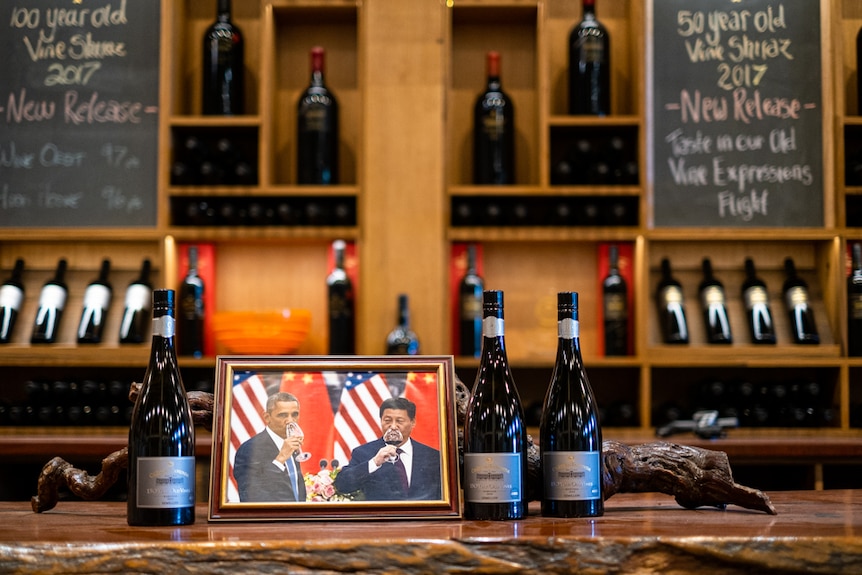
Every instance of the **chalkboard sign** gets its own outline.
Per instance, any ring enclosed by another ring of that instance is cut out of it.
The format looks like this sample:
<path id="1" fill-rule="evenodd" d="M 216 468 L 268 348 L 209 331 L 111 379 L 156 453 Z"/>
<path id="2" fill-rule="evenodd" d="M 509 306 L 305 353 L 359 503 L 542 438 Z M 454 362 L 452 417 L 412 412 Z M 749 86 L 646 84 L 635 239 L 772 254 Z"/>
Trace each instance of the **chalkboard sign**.
<path id="1" fill-rule="evenodd" d="M 823 129 L 820 15 L 820 1 L 744 0 L 652 0 L 649 63 L 652 95 L 650 108 L 652 193 L 655 226 L 804 227 L 823 226 Z"/>
<path id="2" fill-rule="evenodd" d="M 152 226 L 156 225 L 160 15 L 160 2 L 147 0 L 4 0 L 0 9 L 0 44 L 3 56 L 0 65 L 0 227 L 67 227 Z"/>

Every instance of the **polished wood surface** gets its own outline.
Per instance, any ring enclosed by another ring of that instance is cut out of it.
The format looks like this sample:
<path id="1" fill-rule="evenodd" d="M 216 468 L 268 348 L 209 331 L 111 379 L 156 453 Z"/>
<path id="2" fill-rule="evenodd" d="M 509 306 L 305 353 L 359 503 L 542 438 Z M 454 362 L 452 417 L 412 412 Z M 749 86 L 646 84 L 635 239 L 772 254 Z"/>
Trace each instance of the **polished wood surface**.
<path id="1" fill-rule="evenodd" d="M 738 508 L 683 510 L 669 496 L 649 494 L 621 494 L 608 500 L 604 517 L 593 519 L 551 519 L 541 517 L 535 504 L 526 520 L 510 522 L 481 522 L 460 520 L 376 521 L 370 517 L 361 521 L 281 523 L 207 523 L 205 506 L 199 506 L 196 525 L 176 528 L 133 528 L 126 525 L 124 504 L 103 502 L 61 502 L 52 512 L 33 514 L 27 503 L 0 502 L 0 573 L 101 572 L 227 572 L 344 571 L 426 573 L 480 572 L 487 573 L 627 572 L 650 573 L 752 573 L 781 572 L 862 573 L 862 490 L 831 491 L 777 492 L 770 494 L 779 514 L 774 516 Z"/>

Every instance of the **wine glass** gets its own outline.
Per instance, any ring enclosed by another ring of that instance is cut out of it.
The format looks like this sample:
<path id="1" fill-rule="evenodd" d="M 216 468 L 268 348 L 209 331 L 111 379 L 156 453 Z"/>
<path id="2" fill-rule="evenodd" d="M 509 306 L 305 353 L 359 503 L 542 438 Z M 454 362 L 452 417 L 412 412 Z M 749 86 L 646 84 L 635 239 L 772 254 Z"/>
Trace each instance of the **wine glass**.
<path id="1" fill-rule="evenodd" d="M 396 428 L 390 428 L 385 431 L 383 437 L 384 443 L 388 445 L 399 446 L 403 441 L 403 436 L 400 430 Z M 398 458 L 397 453 L 388 458 L 389 462 L 394 464 Z"/>
<path id="2" fill-rule="evenodd" d="M 286 435 L 289 437 L 304 437 L 304 433 L 299 424 L 293 421 L 287 423 L 286 428 Z M 311 457 L 311 453 L 306 451 L 297 452 L 295 459 L 299 462 L 303 462 L 307 460 Z"/>

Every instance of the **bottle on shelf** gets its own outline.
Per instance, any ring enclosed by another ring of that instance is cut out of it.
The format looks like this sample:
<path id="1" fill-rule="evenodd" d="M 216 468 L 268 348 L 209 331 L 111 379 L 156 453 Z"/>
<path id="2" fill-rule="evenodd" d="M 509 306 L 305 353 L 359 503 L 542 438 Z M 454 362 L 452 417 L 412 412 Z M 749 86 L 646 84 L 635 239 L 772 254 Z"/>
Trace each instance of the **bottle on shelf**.
<path id="1" fill-rule="evenodd" d="M 776 344 L 776 334 L 765 282 L 757 276 L 754 263 L 752 258 L 745 258 L 745 267 L 746 277 L 741 288 L 744 305 L 752 343 L 759 344 Z"/>
<path id="2" fill-rule="evenodd" d="M 569 90 L 568 102 L 569 114 L 602 116 L 610 114 L 610 41 L 608 32 L 602 24 L 597 20 L 595 12 L 595 0 L 583 0 L 583 18 L 571 31 L 568 44 L 569 54 L 568 72 Z"/>
<path id="3" fill-rule="evenodd" d="M 604 338 L 604 351 L 606 356 L 622 356 L 628 354 L 628 294 L 627 285 L 619 270 L 619 249 L 615 244 L 608 247 L 608 272 L 602 283 Z"/>
<path id="4" fill-rule="evenodd" d="M 659 323 L 664 342 L 670 344 L 685 344 L 689 342 L 689 337 L 685 309 L 684 296 L 681 284 L 672 276 L 669 258 L 664 258 L 661 262 L 661 270 L 662 276 L 656 290 L 656 303 L 659 316 Z"/>
<path id="5" fill-rule="evenodd" d="M 79 343 L 101 343 L 113 292 L 112 287 L 108 279 L 111 266 L 110 260 L 106 258 L 102 260 L 98 278 L 88 285 L 84 293 L 82 314 L 78 325 L 77 338 Z"/>
<path id="6" fill-rule="evenodd" d="M 820 340 L 814 316 L 814 311 L 810 304 L 808 285 L 797 273 L 794 260 L 788 256 L 784 263 L 786 277 L 783 287 L 784 300 L 789 314 L 792 337 L 795 344 L 819 344 Z"/>
<path id="7" fill-rule="evenodd" d="M 704 324 L 706 332 L 706 342 L 713 344 L 732 344 L 732 333 L 726 303 L 726 296 L 723 285 L 714 275 L 710 258 L 703 258 L 702 263 L 703 278 L 699 286 L 699 292 L 704 319 Z"/>
<path id="8" fill-rule="evenodd" d="M 467 248 L 467 269 L 459 284 L 459 355 L 467 357 L 480 357 L 482 342 L 482 314 L 484 283 L 483 278 L 478 274 L 476 248 L 475 244 L 470 244 Z"/>
<path id="9" fill-rule="evenodd" d="M 500 53 L 495 51 L 489 51 L 486 57 L 487 83 L 485 90 L 477 99 L 474 108 L 473 143 L 473 183 L 481 185 L 487 184 L 502 185 L 514 183 L 515 159 L 515 145 L 514 107 L 510 97 L 501 89 L 500 72 Z"/>
<path id="10" fill-rule="evenodd" d="M 412 330 L 410 325 L 409 298 L 405 293 L 398 296 L 398 322 L 396 326 L 388 335 L 386 341 L 387 355 L 418 355 L 420 346 L 419 341 L 416 335 Z"/>
<path id="11" fill-rule="evenodd" d="M 177 330 L 179 339 L 178 354 L 187 356 L 203 357 L 204 351 L 204 283 L 198 272 L 198 250 L 196 246 L 189 246 L 188 251 L 188 270 L 179 288 L 179 313 Z"/>
<path id="12" fill-rule="evenodd" d="M 231 0 L 218 0 L 217 9 L 217 19 L 206 31 L 203 40 L 203 54 L 202 111 L 204 115 L 239 115 L 244 113 L 244 44 L 242 32 L 231 20 Z"/>
<path id="13" fill-rule="evenodd" d="M 175 347 L 174 290 L 160 290 L 153 291 L 152 350 L 140 392 L 135 404 L 129 430 L 127 523 L 133 526 L 168 526 L 193 524 L 195 517 L 195 436 L 191 410 L 178 366 Z"/>
<path id="14" fill-rule="evenodd" d="M 324 83 L 324 68 L 325 52 L 322 47 L 313 47 L 311 51 L 311 77 L 310 84 L 300 97 L 297 108 L 297 183 L 302 184 L 331 185 L 339 183 L 338 146 L 339 130 L 339 113 L 337 99 Z"/>
<path id="15" fill-rule="evenodd" d="M 46 282 L 41 289 L 37 312 L 35 317 L 31 340 L 32 344 L 54 343 L 57 337 L 60 324 L 68 295 L 68 289 L 64 279 L 67 267 L 67 262 L 65 258 L 61 258 L 58 262 L 54 277 Z"/>
<path id="16" fill-rule="evenodd" d="M 858 70 L 862 70 L 862 29 L 861 27 L 856 36 L 856 59 L 857 81 L 857 109 L 856 111 L 857 115 L 862 116 L 862 74 L 858 74 Z"/>
<path id="17" fill-rule="evenodd" d="M 579 340 L 578 297 L 577 292 L 560 292 L 558 296 L 558 341 L 555 365 L 545 398 L 540 427 L 540 440 L 543 475 L 542 515 L 553 517 L 594 517 L 603 515 L 604 510 L 601 486 L 601 458 L 602 436 L 597 406 L 589 380 L 583 364 Z"/>
<path id="18" fill-rule="evenodd" d="M 119 342 L 125 344 L 136 344 L 144 342 L 148 323 L 151 314 L 150 309 L 152 298 L 152 286 L 150 282 L 151 262 L 148 258 L 143 261 L 139 276 L 128 285 L 125 294 L 124 310 L 120 325 Z"/>
<path id="19" fill-rule="evenodd" d="M 504 329 L 503 291 L 487 290 L 483 294 L 483 341 L 480 363 L 467 408 L 464 430 L 464 462 L 463 466 L 464 514 L 467 519 L 482 520 L 511 520 L 525 517 L 527 510 L 526 484 L 527 468 L 527 440 L 523 408 L 507 360 Z"/>
<path id="20" fill-rule="evenodd" d="M 345 269 L 345 257 L 346 245 L 343 240 L 336 240 L 332 245 L 334 257 L 334 267 L 326 279 L 328 294 L 329 340 L 329 355 L 350 355 L 355 354 L 355 314 L 353 285 Z"/>
<path id="21" fill-rule="evenodd" d="M 12 337 L 13 332 L 18 315 L 24 300 L 25 290 L 23 282 L 24 259 L 17 258 L 11 274 L 0 287 L 0 343 L 9 343 Z"/>
<path id="22" fill-rule="evenodd" d="M 848 347 L 848 356 L 862 356 L 862 243 L 856 241 L 852 246 L 852 271 L 847 281 Z"/>

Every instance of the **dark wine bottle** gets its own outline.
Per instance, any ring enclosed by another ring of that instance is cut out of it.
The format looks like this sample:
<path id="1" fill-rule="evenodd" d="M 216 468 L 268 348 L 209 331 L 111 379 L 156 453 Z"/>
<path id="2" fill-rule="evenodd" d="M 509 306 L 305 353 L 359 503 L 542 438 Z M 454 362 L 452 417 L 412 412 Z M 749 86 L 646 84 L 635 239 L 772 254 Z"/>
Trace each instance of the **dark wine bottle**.
<path id="1" fill-rule="evenodd" d="M 852 245 L 852 271 L 847 281 L 848 346 L 848 356 L 862 356 L 862 243 L 857 242 Z"/>
<path id="2" fill-rule="evenodd" d="M 108 280 L 111 264 L 110 259 L 103 259 L 98 278 L 89 284 L 85 291 L 83 299 L 83 309 L 78 328 L 77 335 L 78 343 L 101 343 L 102 337 L 113 293 L 111 285 Z"/>
<path id="3" fill-rule="evenodd" d="M 44 284 L 41 291 L 31 339 L 31 343 L 35 344 L 44 343 L 54 343 L 57 337 L 60 324 L 68 295 L 68 291 L 64 278 L 68 262 L 64 259 L 59 259 L 54 277 Z"/>
<path id="4" fill-rule="evenodd" d="M 540 428 L 540 440 L 543 475 L 542 515 L 553 517 L 594 517 L 603 515 L 604 510 L 601 486 L 601 458 L 602 436 L 596 401 L 584 366 L 579 343 L 578 296 L 575 291 L 558 293 L 558 344 L 555 364 L 545 399 Z"/>
<path id="5" fill-rule="evenodd" d="M 685 309 L 684 296 L 681 285 L 671 274 L 670 259 L 664 258 L 661 263 L 662 276 L 656 290 L 656 304 L 659 316 L 659 324 L 664 342 L 670 344 L 685 344 L 689 342 L 689 337 Z"/>
<path id="6" fill-rule="evenodd" d="M 699 292 L 703 314 L 706 333 L 706 342 L 713 344 L 732 344 L 732 333 L 726 303 L 726 296 L 723 285 L 714 275 L 710 258 L 703 258 L 702 263 L 703 278 L 699 286 Z"/>
<path id="7" fill-rule="evenodd" d="M 326 279 L 328 294 L 329 336 L 329 355 L 350 355 L 355 354 L 355 307 L 353 285 L 345 270 L 345 257 L 346 243 L 341 240 L 337 240 L 332 244 L 334 256 L 334 268 Z"/>
<path id="8" fill-rule="evenodd" d="M 627 285 L 619 270 L 619 260 L 618 249 L 617 245 L 611 245 L 608 250 L 608 261 L 609 267 L 608 272 L 602 283 L 603 301 L 604 340 L 606 356 L 615 356 L 628 355 L 628 306 Z"/>
<path id="9" fill-rule="evenodd" d="M 129 431 L 128 452 L 128 487 L 127 520 L 130 526 L 168 526 L 193 524 L 195 519 L 195 455 L 194 424 L 186 393 L 178 366 L 174 342 L 174 290 L 155 290 L 153 296 L 152 350 L 140 393 L 135 404 Z"/>
<path id="10" fill-rule="evenodd" d="M 152 287 L 150 281 L 151 263 L 150 259 L 144 259 L 139 277 L 131 282 L 126 290 L 123 316 L 121 321 L 119 339 L 120 343 L 138 344 L 144 342 L 148 322 L 151 314 L 150 309 L 152 297 Z"/>
<path id="11" fill-rule="evenodd" d="M 477 273 L 476 256 L 476 246 L 471 244 L 467 249 L 467 269 L 459 284 L 459 355 L 469 357 L 480 357 L 482 343 L 482 315 L 484 283 L 483 278 Z"/>
<path id="12" fill-rule="evenodd" d="M 789 314 L 792 337 L 795 344 L 816 344 L 820 341 L 813 310 L 810 305 L 808 285 L 797 273 L 793 259 L 789 257 L 784 262 L 786 277 L 783 287 L 784 300 Z"/>
<path id="13" fill-rule="evenodd" d="M 754 263 L 751 258 L 746 258 L 745 263 L 746 278 L 742 285 L 742 298 L 745 306 L 748 325 L 752 342 L 758 344 L 776 344 L 776 334 L 771 309 L 769 303 L 766 285 L 761 279 L 757 277 Z"/>
<path id="14" fill-rule="evenodd" d="M 180 286 L 179 295 L 179 313 L 177 330 L 179 339 L 178 354 L 187 356 L 203 357 L 204 351 L 204 283 L 198 272 L 198 250 L 196 246 L 189 246 L 188 251 L 188 270 Z"/>
<path id="15" fill-rule="evenodd" d="M 515 132 L 513 103 L 502 89 L 500 79 L 500 54 L 494 50 L 487 53 L 487 85 L 485 91 L 477 98 L 474 108 L 473 147 L 473 184 L 514 184 L 514 144 Z"/>
<path id="16" fill-rule="evenodd" d="M 862 116 L 862 75 L 857 71 L 862 70 L 862 29 L 861 27 L 857 34 L 856 41 L 856 59 L 857 81 L 857 115 Z"/>
<path id="17" fill-rule="evenodd" d="M 297 110 L 297 180 L 299 184 L 312 184 L 323 185 L 339 183 L 338 147 L 339 129 L 339 113 L 337 99 L 324 83 L 324 65 L 325 53 L 323 47 L 314 47 L 311 51 L 311 82 L 299 99 Z"/>
<path id="18" fill-rule="evenodd" d="M 398 322 L 395 328 L 388 334 L 386 342 L 387 350 L 387 354 L 392 355 L 419 355 L 419 341 L 416 335 L 412 330 L 410 326 L 409 299 L 405 293 L 398 296 Z"/>
<path id="19" fill-rule="evenodd" d="M 15 263 L 13 270 L 9 278 L 0 287 L 0 343 L 8 343 L 11 339 L 17 318 L 23 302 L 25 293 L 24 285 L 22 279 L 24 264 L 24 259 L 18 258 Z"/>
<path id="20" fill-rule="evenodd" d="M 569 37 L 569 114 L 606 115 L 610 114 L 610 47 L 609 34 L 603 25 L 596 19 L 595 8 L 595 0 L 583 0 L 583 18 L 572 30 Z"/>
<path id="21" fill-rule="evenodd" d="M 503 291 L 486 290 L 483 295 L 483 340 L 480 364 L 467 408 L 464 430 L 464 454 L 463 477 L 465 518 L 477 520 L 507 520 L 524 518 L 527 512 L 526 480 L 527 474 L 527 438 L 522 405 L 507 360 L 504 331 Z"/>
<path id="22" fill-rule="evenodd" d="M 217 19 L 207 30 L 203 39 L 203 64 L 202 109 L 204 115 L 239 115 L 244 113 L 244 43 L 241 31 L 231 20 L 231 0 L 218 0 L 218 12 Z"/>

